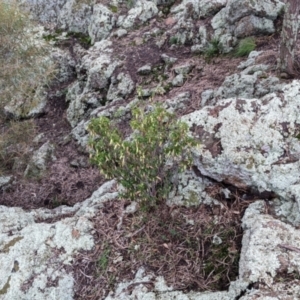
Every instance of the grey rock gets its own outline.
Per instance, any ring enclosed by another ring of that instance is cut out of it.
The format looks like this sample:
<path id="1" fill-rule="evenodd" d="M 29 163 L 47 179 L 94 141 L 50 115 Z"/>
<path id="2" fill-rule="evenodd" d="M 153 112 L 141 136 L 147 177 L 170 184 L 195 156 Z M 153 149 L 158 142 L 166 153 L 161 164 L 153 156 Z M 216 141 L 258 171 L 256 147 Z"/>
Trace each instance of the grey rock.
<path id="1" fill-rule="evenodd" d="M 4 113 L 10 118 L 19 119 L 28 118 L 32 118 L 40 115 L 44 113 L 47 102 L 47 95 L 45 89 L 42 87 L 38 87 L 30 98 L 26 96 L 26 100 L 24 102 L 24 95 L 19 95 L 16 93 L 9 103 L 4 107 Z"/>
<path id="2" fill-rule="evenodd" d="M 300 247 L 300 231 L 292 226 L 274 218 L 271 215 L 265 214 L 265 205 L 264 201 L 259 201 L 250 205 L 247 209 L 243 218 L 242 226 L 244 231 L 239 267 L 239 280 L 247 281 L 249 283 L 258 282 L 262 281 L 266 283 L 266 287 L 252 290 L 248 294 L 240 299 L 257 299 L 258 295 L 265 296 L 271 291 L 274 297 L 278 297 L 295 299 L 299 297 L 300 293 L 299 280 L 297 279 L 282 283 L 275 278 L 284 272 L 291 273 L 295 272 L 298 273 L 300 268 L 300 258 L 297 251 L 292 251 L 293 247 Z"/>
<path id="3" fill-rule="evenodd" d="M 117 25 L 126 29 L 129 28 L 133 27 L 136 21 L 143 23 L 152 18 L 156 15 L 158 14 L 158 9 L 155 3 L 150 1 L 142 0 L 137 0 L 134 7 L 129 10 L 127 16 L 122 15 L 120 16 L 119 17 L 117 21 Z"/>
<path id="4" fill-rule="evenodd" d="M 51 53 L 51 57 L 55 64 L 57 69 L 57 71 L 55 75 L 55 80 L 56 80 L 61 83 L 70 81 L 72 79 L 76 76 L 76 65 L 77 63 L 75 59 L 71 56 L 69 52 L 65 51 L 62 50 L 58 48 L 54 48 L 52 52 Z"/>
<path id="5" fill-rule="evenodd" d="M 250 75 L 246 74 L 233 74 L 233 75 L 226 77 L 221 87 L 217 90 L 216 95 L 217 98 L 226 99 L 226 98 L 235 97 L 253 98 L 254 94 L 255 85 L 257 80 L 257 74 Z"/>
<path id="6" fill-rule="evenodd" d="M 277 0 L 256 1 L 246 0 L 242 6 L 240 0 L 228 0 L 226 7 L 226 11 L 227 19 L 229 23 L 233 24 L 241 19 L 246 16 L 255 15 L 253 16 L 263 17 L 271 20 L 275 20 L 282 11 L 284 7 L 284 2 Z"/>
<path id="7" fill-rule="evenodd" d="M 38 176 L 43 172 L 46 170 L 46 164 L 51 160 L 55 160 L 54 151 L 54 146 L 52 145 L 48 142 L 44 143 L 39 149 L 34 152 L 29 164 L 26 168 L 24 175 L 27 176 Z"/>
<path id="8" fill-rule="evenodd" d="M 153 68 L 149 65 L 145 65 L 141 67 L 137 70 L 137 73 L 140 75 L 149 75 L 151 73 L 152 69 Z"/>
<path id="9" fill-rule="evenodd" d="M 213 15 L 226 5 L 227 0 L 202 0 L 198 1 L 190 0 L 184 0 L 178 5 L 172 8 L 171 11 L 175 16 L 177 19 L 182 18 L 189 19 L 187 18 L 197 19 L 207 17 Z"/>
<path id="10" fill-rule="evenodd" d="M 132 93 L 135 87 L 135 85 L 129 74 L 121 73 L 116 77 L 112 77 L 111 83 L 107 94 L 107 100 L 110 101 L 115 101 L 121 99 L 127 99 L 130 94 L 131 93 Z"/>
<path id="11" fill-rule="evenodd" d="M 176 76 L 175 77 L 172 81 L 172 85 L 176 87 L 179 87 L 183 85 L 185 80 L 184 76 L 182 75 L 184 74 L 180 74 Z"/>
<path id="12" fill-rule="evenodd" d="M 251 51 L 248 56 L 248 59 L 246 61 L 242 61 L 237 68 L 241 70 L 246 68 L 255 64 L 255 61 L 258 56 L 262 53 L 264 52 L 262 51 Z"/>
<path id="13" fill-rule="evenodd" d="M 72 207 L 61 206 L 53 210 L 43 209 L 34 210 L 27 212 L 20 208 L 0 206 L 0 263 L 1 267 L 0 282 L 1 300 L 22 299 L 44 299 L 55 300 L 60 299 L 69 300 L 73 299 L 75 282 L 72 273 L 66 271 L 72 262 L 79 250 L 92 250 L 94 245 L 93 232 L 93 225 L 90 220 L 103 205 L 105 201 L 116 199 L 118 194 L 115 190 L 115 181 L 104 183 L 89 199 Z M 51 218 L 58 219 L 66 214 L 72 215 L 53 222 L 46 222 Z M 57 280 L 57 285 L 54 286 L 48 283 Z M 28 283 L 28 289 L 22 289 L 24 283 Z"/>
<path id="14" fill-rule="evenodd" d="M 222 205 L 218 201 L 212 198 L 207 194 L 205 190 L 212 183 L 208 179 L 199 177 L 195 175 L 193 171 L 186 171 L 177 175 L 172 178 L 173 188 L 169 194 L 167 200 L 167 204 L 171 206 L 173 205 L 196 206 L 200 204 L 215 205 Z"/>
<path id="15" fill-rule="evenodd" d="M 175 73 L 179 75 L 180 74 L 184 75 L 185 76 L 190 73 L 194 66 L 195 65 L 187 64 L 182 64 L 184 65 L 180 65 L 175 67 L 174 68 Z"/>
<path id="16" fill-rule="evenodd" d="M 238 38 L 261 34 L 271 34 L 275 32 L 275 28 L 274 24 L 272 20 L 266 18 L 262 18 L 252 15 L 242 18 L 238 23 L 234 31 L 234 35 Z"/>
<path id="17" fill-rule="evenodd" d="M 72 0 L 68 0 L 65 4 L 59 11 L 57 22 L 58 26 L 63 29 L 70 32 L 79 32 L 83 34 L 88 34 L 88 28 L 93 12 L 91 3 L 88 1 Z"/>
<path id="18" fill-rule="evenodd" d="M 120 38 L 127 35 L 128 31 L 125 29 L 121 29 L 123 28 L 119 29 L 113 34 L 116 36 Z"/>
<path id="19" fill-rule="evenodd" d="M 298 195 L 300 183 L 298 176 L 300 169 L 300 163 L 297 157 L 282 156 L 290 149 L 290 138 L 294 137 L 300 126 L 300 120 L 297 110 L 299 100 L 300 81 L 293 81 L 293 83 L 285 85 L 282 90 L 280 97 L 275 94 L 268 94 L 260 99 L 236 98 L 221 100 L 214 106 L 209 106 L 182 117 L 183 121 L 196 128 L 197 136 L 202 142 L 203 147 L 194 150 L 194 161 L 201 173 L 216 180 L 230 183 L 238 187 L 251 187 L 263 191 L 271 191 L 285 199 L 294 199 L 298 202 Z M 291 163 L 285 163 L 291 159 Z"/>
<path id="20" fill-rule="evenodd" d="M 177 111 L 185 108 L 190 105 L 191 105 L 191 93 L 189 92 L 182 92 L 171 99 L 167 99 L 164 103 L 164 107 L 169 111 L 173 113 Z"/>
<path id="21" fill-rule="evenodd" d="M 208 89 L 210 90 L 206 90 L 202 92 L 201 97 L 202 101 L 201 99 L 201 105 L 202 107 L 206 105 L 210 99 L 211 101 L 214 97 L 214 90 Z"/>
<path id="22" fill-rule="evenodd" d="M 94 5 L 93 6 L 93 13 L 90 19 L 90 23 L 88 27 L 88 33 L 92 40 L 92 43 L 94 43 L 101 40 L 107 38 L 110 33 L 114 27 L 116 22 L 116 20 L 114 14 L 105 6 L 101 4 L 96 4 Z"/>
<path id="23" fill-rule="evenodd" d="M 38 0 L 40 1 L 34 0 L 20 0 L 20 3 L 27 6 L 30 10 L 34 17 L 43 23 L 45 23 L 56 24 L 62 8 L 66 3 L 69 0 Z"/>
<path id="24" fill-rule="evenodd" d="M 5 189 L 11 182 L 13 178 L 12 176 L 0 176 L 0 190 L 3 189 Z"/>

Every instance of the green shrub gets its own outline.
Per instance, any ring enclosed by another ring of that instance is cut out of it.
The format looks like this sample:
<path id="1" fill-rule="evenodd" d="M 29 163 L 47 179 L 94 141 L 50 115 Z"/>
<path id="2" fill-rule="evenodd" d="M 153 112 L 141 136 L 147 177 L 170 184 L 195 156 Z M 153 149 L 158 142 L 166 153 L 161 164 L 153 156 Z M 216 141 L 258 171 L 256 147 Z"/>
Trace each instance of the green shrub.
<path id="1" fill-rule="evenodd" d="M 132 111 L 132 119 L 130 123 L 133 132 L 130 138 L 125 139 L 117 128 L 115 124 L 106 117 L 102 117 L 92 120 L 88 128 L 91 138 L 89 144 L 91 148 L 91 161 L 98 166 L 103 174 L 108 178 L 116 178 L 118 182 L 122 184 L 126 191 L 121 196 L 127 199 L 134 200 L 139 202 L 143 210 L 148 210 L 156 205 L 160 200 L 165 199 L 169 192 L 170 188 L 170 177 L 183 168 L 188 167 L 191 162 L 190 148 L 198 144 L 188 134 L 188 128 L 187 124 L 177 121 L 176 115 L 168 112 L 160 106 L 156 106 L 152 112 L 146 113 L 144 108 L 134 108 Z"/>
<path id="2" fill-rule="evenodd" d="M 240 41 L 236 50 L 235 56 L 240 57 L 249 55 L 250 52 L 254 50 L 255 50 L 256 46 L 255 39 L 251 37 L 248 37 L 241 40 Z"/>
<path id="3" fill-rule="evenodd" d="M 220 39 L 214 38 L 208 43 L 208 44 L 204 52 L 204 56 L 207 58 L 211 58 L 215 56 L 217 56 L 223 53 L 223 46 L 219 40 Z"/>

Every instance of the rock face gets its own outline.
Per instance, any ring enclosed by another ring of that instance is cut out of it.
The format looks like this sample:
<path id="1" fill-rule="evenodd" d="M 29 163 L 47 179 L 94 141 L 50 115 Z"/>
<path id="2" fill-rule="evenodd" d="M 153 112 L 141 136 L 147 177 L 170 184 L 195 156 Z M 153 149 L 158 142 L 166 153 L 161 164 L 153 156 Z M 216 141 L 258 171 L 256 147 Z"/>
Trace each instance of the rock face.
<path id="1" fill-rule="evenodd" d="M 234 98 L 221 100 L 214 106 L 206 107 L 183 117 L 197 137 L 203 142 L 203 148 L 194 151 L 195 163 L 202 174 L 219 181 L 224 181 L 239 187 L 255 187 L 261 191 L 272 191 L 284 198 L 291 199 L 297 195 L 292 190 L 299 185 L 299 164 L 298 141 L 297 136 L 300 123 L 299 115 L 297 112 L 300 99 L 300 85 L 298 81 L 294 82 L 283 87 L 282 95 L 278 96 L 274 93 L 269 94 L 260 99 Z"/>
<path id="2" fill-rule="evenodd" d="M 111 181 L 102 186 L 88 199 L 83 203 L 79 203 L 72 208 L 60 207 L 52 211 L 44 209 L 27 212 L 19 208 L 8 208 L 0 205 L 0 263 L 1 267 L 0 282 L 0 300 L 23 299 L 73 299 L 74 280 L 70 268 L 73 257 L 79 250 L 91 250 L 94 245 L 93 238 L 93 226 L 90 219 L 105 201 L 115 199 L 118 193 L 114 191 L 115 183 Z"/>

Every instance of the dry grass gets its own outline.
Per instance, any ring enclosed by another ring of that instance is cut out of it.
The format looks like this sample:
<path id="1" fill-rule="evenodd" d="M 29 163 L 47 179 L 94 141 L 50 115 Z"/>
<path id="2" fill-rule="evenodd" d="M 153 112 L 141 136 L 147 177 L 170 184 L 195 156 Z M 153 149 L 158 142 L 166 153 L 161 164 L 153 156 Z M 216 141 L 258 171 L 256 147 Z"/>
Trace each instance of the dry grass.
<path id="1" fill-rule="evenodd" d="M 4 113 L 4 108 L 7 104 L 20 103 L 18 106 L 25 115 L 32 107 L 40 96 L 43 88 L 54 74 L 54 67 L 47 58 L 48 50 L 44 42 L 40 43 L 34 36 L 34 24 L 30 21 L 29 17 L 24 11 L 20 9 L 16 1 L 10 1 L 0 0 L 0 107 L 0 128 L 1 132 L 0 141 L 0 173 L 8 170 L 13 171 L 22 169 L 27 160 L 31 143 L 35 133 L 34 123 L 30 121 L 18 122 L 8 121 L 7 117 Z"/>
<path id="2" fill-rule="evenodd" d="M 2 90 L 0 97 L 0 109 L 2 110 L 5 105 L 11 101 L 20 101 L 30 106 L 30 101 L 38 89 L 46 84 L 53 73 L 53 67 L 47 58 L 48 50 L 45 43 L 36 39 L 34 30 L 36 25 L 31 22 L 28 15 L 18 7 L 16 1 L 10 1 L 0 0 L 0 86 Z"/>
<path id="3" fill-rule="evenodd" d="M 96 245 L 93 253 L 88 252 L 80 254 L 73 265 L 77 289 L 76 299 L 104 299 L 108 292 L 114 289 L 117 282 L 131 280 L 139 268 L 143 267 L 149 272 L 164 276 L 167 284 L 177 290 L 194 291 L 222 290 L 227 289 L 230 281 L 235 279 L 237 275 L 241 236 L 240 220 L 243 209 L 237 199 L 231 208 L 225 203 L 223 208 L 202 206 L 195 208 L 175 207 L 171 208 L 163 204 L 148 214 L 143 214 L 139 211 L 130 215 L 124 214 L 124 210 L 129 203 L 124 201 L 113 202 L 107 203 L 95 218 L 95 235 Z M 218 238 L 222 240 L 221 244 L 215 243 Z"/>
<path id="4" fill-rule="evenodd" d="M 30 145 L 36 133 L 35 128 L 34 122 L 30 120 L 27 121 L 19 122 L 12 121 L 6 124 L 2 128 L 0 134 L 0 176 L 8 170 L 16 172 L 23 172 L 25 169 L 31 153 Z"/>

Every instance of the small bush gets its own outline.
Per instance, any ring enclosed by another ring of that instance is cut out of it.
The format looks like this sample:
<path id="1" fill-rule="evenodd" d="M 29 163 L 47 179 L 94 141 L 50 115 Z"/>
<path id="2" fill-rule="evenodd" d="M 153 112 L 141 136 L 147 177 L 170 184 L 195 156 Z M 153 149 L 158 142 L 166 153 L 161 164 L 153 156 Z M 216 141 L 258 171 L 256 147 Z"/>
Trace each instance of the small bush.
<path id="1" fill-rule="evenodd" d="M 204 52 L 204 56 L 207 58 L 211 58 L 215 56 L 217 56 L 223 53 L 223 46 L 220 41 L 216 38 L 213 38 L 208 44 Z"/>
<path id="2" fill-rule="evenodd" d="M 245 38 L 240 41 L 236 50 L 235 56 L 240 57 L 249 55 L 250 52 L 254 50 L 255 50 L 256 46 L 255 39 L 251 37 L 246 37 L 248 38 Z"/>
<path id="3" fill-rule="evenodd" d="M 141 108 L 134 108 L 132 111 L 132 119 L 130 123 L 133 133 L 130 138 L 125 139 L 117 128 L 115 124 L 105 117 L 92 120 L 88 128 L 91 138 L 89 144 L 92 150 L 91 158 L 92 162 L 98 166 L 103 174 L 108 178 L 116 178 L 118 182 L 122 184 L 126 191 L 121 195 L 126 199 L 139 201 L 143 210 L 148 210 L 156 205 L 158 201 L 164 199 L 168 195 L 170 188 L 170 177 L 181 169 L 187 167 L 191 162 L 190 148 L 197 144 L 192 138 L 188 136 L 188 128 L 187 124 L 177 121 L 176 115 L 170 113 L 158 105 L 151 112 L 147 113 Z"/>

